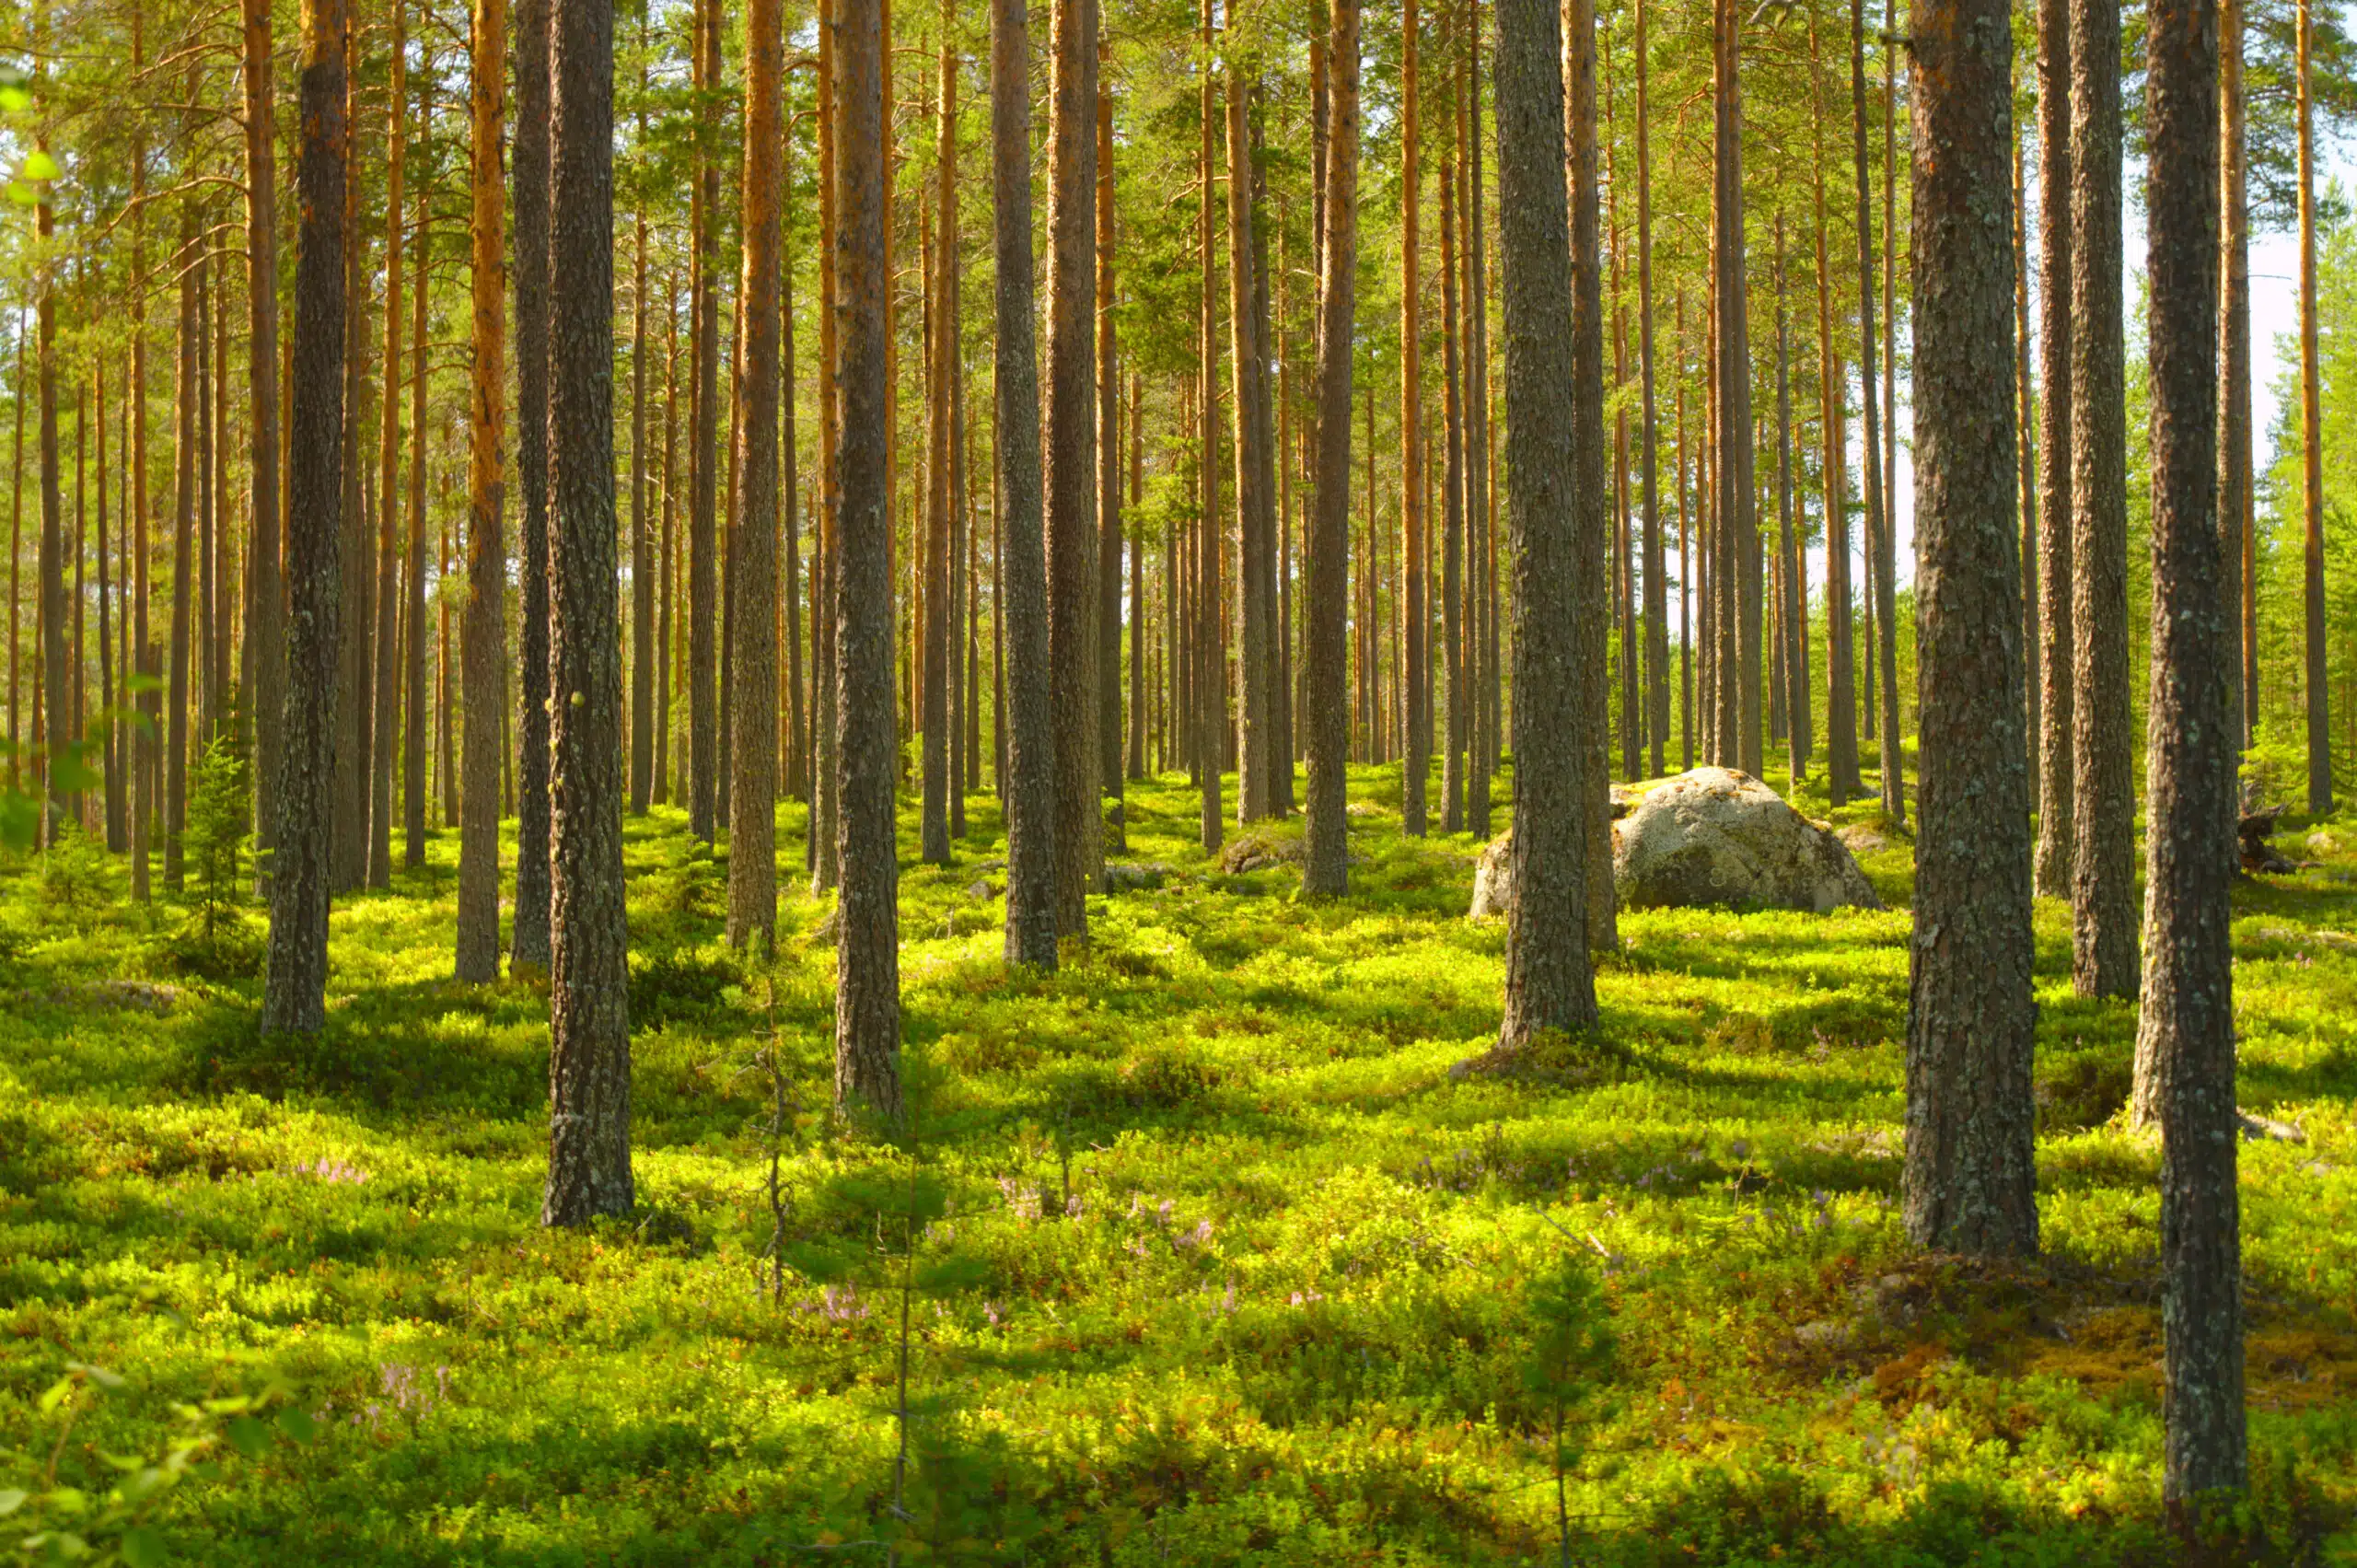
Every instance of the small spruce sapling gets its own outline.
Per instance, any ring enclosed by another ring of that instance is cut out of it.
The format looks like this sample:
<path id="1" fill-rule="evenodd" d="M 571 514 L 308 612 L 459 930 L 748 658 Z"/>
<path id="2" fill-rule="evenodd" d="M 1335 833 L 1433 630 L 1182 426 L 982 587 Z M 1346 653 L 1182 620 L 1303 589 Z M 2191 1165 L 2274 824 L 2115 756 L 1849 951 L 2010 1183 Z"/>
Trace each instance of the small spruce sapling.
<path id="1" fill-rule="evenodd" d="M 1535 1281 L 1527 1301 L 1533 1322 L 1533 1339 L 1522 1370 L 1525 1388 L 1549 1412 L 1558 1514 L 1560 1562 L 1567 1566 L 1571 1561 L 1568 1474 L 1578 1458 L 1581 1418 L 1592 1419 L 1603 1413 L 1598 1407 L 1612 1367 L 1616 1348 L 1608 1303 L 1596 1271 L 1581 1257 L 1573 1253 Z"/>
<path id="2" fill-rule="evenodd" d="M 252 816 L 252 774 L 248 744 L 233 689 L 223 723 L 197 760 L 183 840 L 193 892 L 193 917 L 201 941 L 209 947 L 220 940 L 223 925 L 235 925 L 244 900 L 242 871 Z"/>

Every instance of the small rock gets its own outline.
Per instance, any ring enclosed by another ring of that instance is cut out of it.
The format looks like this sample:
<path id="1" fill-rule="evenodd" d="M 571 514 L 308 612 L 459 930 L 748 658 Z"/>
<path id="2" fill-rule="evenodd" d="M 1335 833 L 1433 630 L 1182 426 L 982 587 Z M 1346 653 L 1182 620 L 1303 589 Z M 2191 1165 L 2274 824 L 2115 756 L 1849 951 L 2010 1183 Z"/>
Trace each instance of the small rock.
<path id="1" fill-rule="evenodd" d="M 1509 831 L 1484 846 L 1477 860 L 1469 918 L 1503 916 L 1509 912 L 1514 899 L 1511 856 L 1512 836 Z"/>
<path id="2" fill-rule="evenodd" d="M 1377 818 L 1385 814 L 1381 808 L 1372 803 L 1362 801 L 1353 801 L 1347 804 L 1345 809 L 1347 818 L 1362 819 Z"/>
<path id="3" fill-rule="evenodd" d="M 1109 895 L 1160 887 L 1165 879 L 1172 874 L 1172 868 L 1166 864 L 1109 863 L 1104 866 L 1104 889 Z"/>
<path id="4" fill-rule="evenodd" d="M 2238 1110 L 2238 1120 L 2246 1141 L 2275 1141 L 2305 1144 L 2305 1132 L 2296 1125 Z"/>
<path id="5" fill-rule="evenodd" d="M 996 890 L 987 879 L 978 879 L 963 889 L 969 898 L 979 901 L 988 900 L 996 896 Z"/>
<path id="6" fill-rule="evenodd" d="M 2320 829 L 2309 833 L 2303 842 L 2310 855 L 2327 855 L 2340 853 L 2342 845 L 2339 835 L 2328 830 Z"/>
<path id="7" fill-rule="evenodd" d="M 1860 823 L 1847 826 L 1838 830 L 1834 836 L 1855 855 L 1878 853 L 1890 847 L 1887 837 L 1871 826 Z"/>
<path id="8" fill-rule="evenodd" d="M 2320 1159 L 2306 1162 L 2300 1167 L 2303 1173 L 2319 1177 L 2332 1174 L 2338 1167 L 2328 1162 Z"/>
<path id="9" fill-rule="evenodd" d="M 1804 1345 L 1821 1346 L 1833 1342 L 1840 1338 L 1842 1331 L 1840 1325 L 1830 1320 L 1819 1319 L 1800 1326 L 1794 1332 L 1794 1339 Z"/>
<path id="10" fill-rule="evenodd" d="M 1252 832 L 1228 842 L 1220 851 L 1217 860 L 1217 869 L 1226 875 L 1241 875 L 1287 863 L 1300 864 L 1305 854 L 1302 839 L 1293 836 L 1280 837 L 1263 832 Z"/>

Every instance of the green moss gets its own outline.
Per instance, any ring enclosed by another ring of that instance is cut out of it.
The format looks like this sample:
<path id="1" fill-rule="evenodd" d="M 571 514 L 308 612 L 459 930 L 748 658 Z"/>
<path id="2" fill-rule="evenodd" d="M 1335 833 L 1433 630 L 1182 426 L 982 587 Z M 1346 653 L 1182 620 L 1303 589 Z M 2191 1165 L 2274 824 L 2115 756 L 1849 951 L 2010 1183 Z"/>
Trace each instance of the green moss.
<path id="1" fill-rule="evenodd" d="M 967 892 L 1000 853 L 996 803 L 978 794 L 951 868 L 903 867 L 901 960 L 919 1144 L 899 1152 L 830 1129 L 832 950 L 799 870 L 804 809 L 780 808 L 782 955 L 755 973 L 718 946 L 722 857 L 691 849 L 677 810 L 629 822 L 639 1222 L 577 1235 L 540 1230 L 547 1066 L 546 997 L 528 984 L 452 984 L 456 842 L 334 912 L 329 1032 L 310 1047 L 258 1039 L 250 975 L 172 973 L 178 911 L 139 912 L 100 877 L 65 914 L 30 865 L 0 876 L 0 1448 L 47 1452 L 38 1397 L 71 1359 L 122 1370 L 132 1388 L 90 1411 L 74 1443 L 130 1453 L 239 1367 L 292 1378 L 328 1432 L 174 1494 L 163 1523 L 188 1559 L 215 1563 L 745 1563 L 821 1560 L 807 1549 L 893 1538 L 908 1562 L 1446 1563 L 1554 1561 L 1551 1385 L 1533 1378 L 1569 1259 L 1597 1270 L 1617 1353 L 1573 1413 L 1571 1505 L 1585 1562 L 2100 1563 L 2158 1561 L 2154 1149 L 2109 1119 L 2133 1014 L 2070 997 L 2067 910 L 2038 906 L 2043 1265 L 1979 1272 L 1912 1253 L 1898 1225 L 1910 852 L 1901 836 L 1862 859 L 1893 912 L 1630 913 L 1598 978 L 1606 1028 L 1515 1080 L 1450 1078 L 1497 1028 L 1504 927 L 1465 920 L 1475 841 L 1399 837 L 1391 767 L 1353 773 L 1353 897 L 1302 903 L 1291 861 L 1223 876 L 1195 846 L 1196 799 L 1174 780 L 1127 786 L 1127 859 L 1171 866 L 1159 886 L 1090 900 L 1093 939 L 1051 977 L 1004 972 L 1000 904 Z M 2347 858 L 2246 893 L 2235 928 L 2244 1106 L 2304 1129 L 2307 1142 L 2244 1145 L 2243 1209 L 2253 1318 L 2254 1553 L 2347 1551 L 2357 1496 L 2357 952 L 2317 935 L 2357 927 Z M 892 1517 L 900 1283 L 912 1291 L 908 1518 Z M 780 1105 L 784 1300 L 766 1299 L 771 1123 Z M 130 1005 L 110 981 L 171 973 L 168 1012 Z M 782 1082 L 750 1069 L 773 1028 Z"/>

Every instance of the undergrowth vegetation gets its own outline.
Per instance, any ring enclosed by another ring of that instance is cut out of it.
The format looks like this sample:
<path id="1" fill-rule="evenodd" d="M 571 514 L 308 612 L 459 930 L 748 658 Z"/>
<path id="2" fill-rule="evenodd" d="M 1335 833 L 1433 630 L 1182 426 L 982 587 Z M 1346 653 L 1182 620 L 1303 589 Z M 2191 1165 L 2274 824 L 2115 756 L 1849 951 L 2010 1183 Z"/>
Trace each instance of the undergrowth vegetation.
<path id="1" fill-rule="evenodd" d="M 1400 836 L 1396 769 L 1354 772 L 1353 897 L 1306 904 L 1282 854 L 1230 875 L 1193 847 L 1194 797 L 1173 782 L 1129 788 L 1126 858 L 1167 870 L 1090 904 L 1094 939 L 1047 978 L 1004 968 L 995 805 L 977 796 L 952 867 L 902 866 L 901 957 L 914 1130 L 896 1140 L 832 1122 L 828 900 L 789 896 L 775 958 L 748 967 L 717 943 L 726 854 L 692 848 L 677 811 L 629 823 L 637 1216 L 583 1233 L 543 1232 L 547 1000 L 530 985 L 450 982 L 456 844 L 334 912 L 329 1030 L 313 1045 L 259 1039 L 239 911 L 213 909 L 212 947 L 192 952 L 189 907 L 138 908 L 80 846 L 0 874 L 0 1450 L 103 1497 L 112 1455 L 166 1452 L 203 1400 L 266 1388 L 311 1440 L 220 1451 L 154 1504 L 142 1537 L 203 1563 L 702 1564 L 883 1561 L 1118 1564 L 1556 1562 L 1720 1563 L 2160 1563 L 2156 1147 L 2122 1128 L 2133 1011 L 2070 995 L 2067 910 L 2038 908 L 2041 1260 L 1998 1270 L 1915 1253 L 1898 1225 L 1910 847 L 1901 834 L 1863 858 L 1891 912 L 1630 913 L 1598 978 L 1605 1028 L 1513 1082 L 1450 1077 L 1496 1030 L 1504 931 L 1465 919 L 1474 841 Z M 2282 1562 L 2346 1560 L 2357 1540 L 2357 842 L 2312 838 L 2316 867 L 2237 895 L 2241 1103 L 2277 1131 L 2242 1150 L 2254 1479 L 2242 1555 Z M 66 1434 L 41 1397 L 79 1366 L 122 1378 Z M 802 809 L 785 807 L 780 846 L 799 853 Z"/>

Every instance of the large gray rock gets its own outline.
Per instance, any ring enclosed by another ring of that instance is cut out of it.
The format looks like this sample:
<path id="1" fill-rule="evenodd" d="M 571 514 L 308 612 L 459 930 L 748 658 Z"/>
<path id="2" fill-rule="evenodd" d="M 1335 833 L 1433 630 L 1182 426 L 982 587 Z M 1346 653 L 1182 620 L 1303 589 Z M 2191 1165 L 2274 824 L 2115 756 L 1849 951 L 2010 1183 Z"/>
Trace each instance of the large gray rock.
<path id="1" fill-rule="evenodd" d="M 1809 821 L 1765 784 L 1739 771 L 1703 767 L 1678 776 L 1652 788 L 1616 833 L 1614 882 L 1624 908 L 1680 907 L 1724 904 L 1774 907 L 1826 912 L 1843 905 L 1877 909 L 1886 907 L 1847 847 L 1832 833 Z"/>
<path id="2" fill-rule="evenodd" d="M 1735 770 L 1704 767 L 1654 785 L 1613 830 L 1615 893 L 1620 907 L 1631 909 L 1724 905 L 1779 907 L 1824 912 L 1844 905 L 1878 909 L 1886 907 L 1847 848 L 1834 834 L 1808 821 L 1761 782 Z M 1485 846 L 1477 862 L 1471 916 L 1505 914 L 1513 898 L 1510 833 Z"/>

